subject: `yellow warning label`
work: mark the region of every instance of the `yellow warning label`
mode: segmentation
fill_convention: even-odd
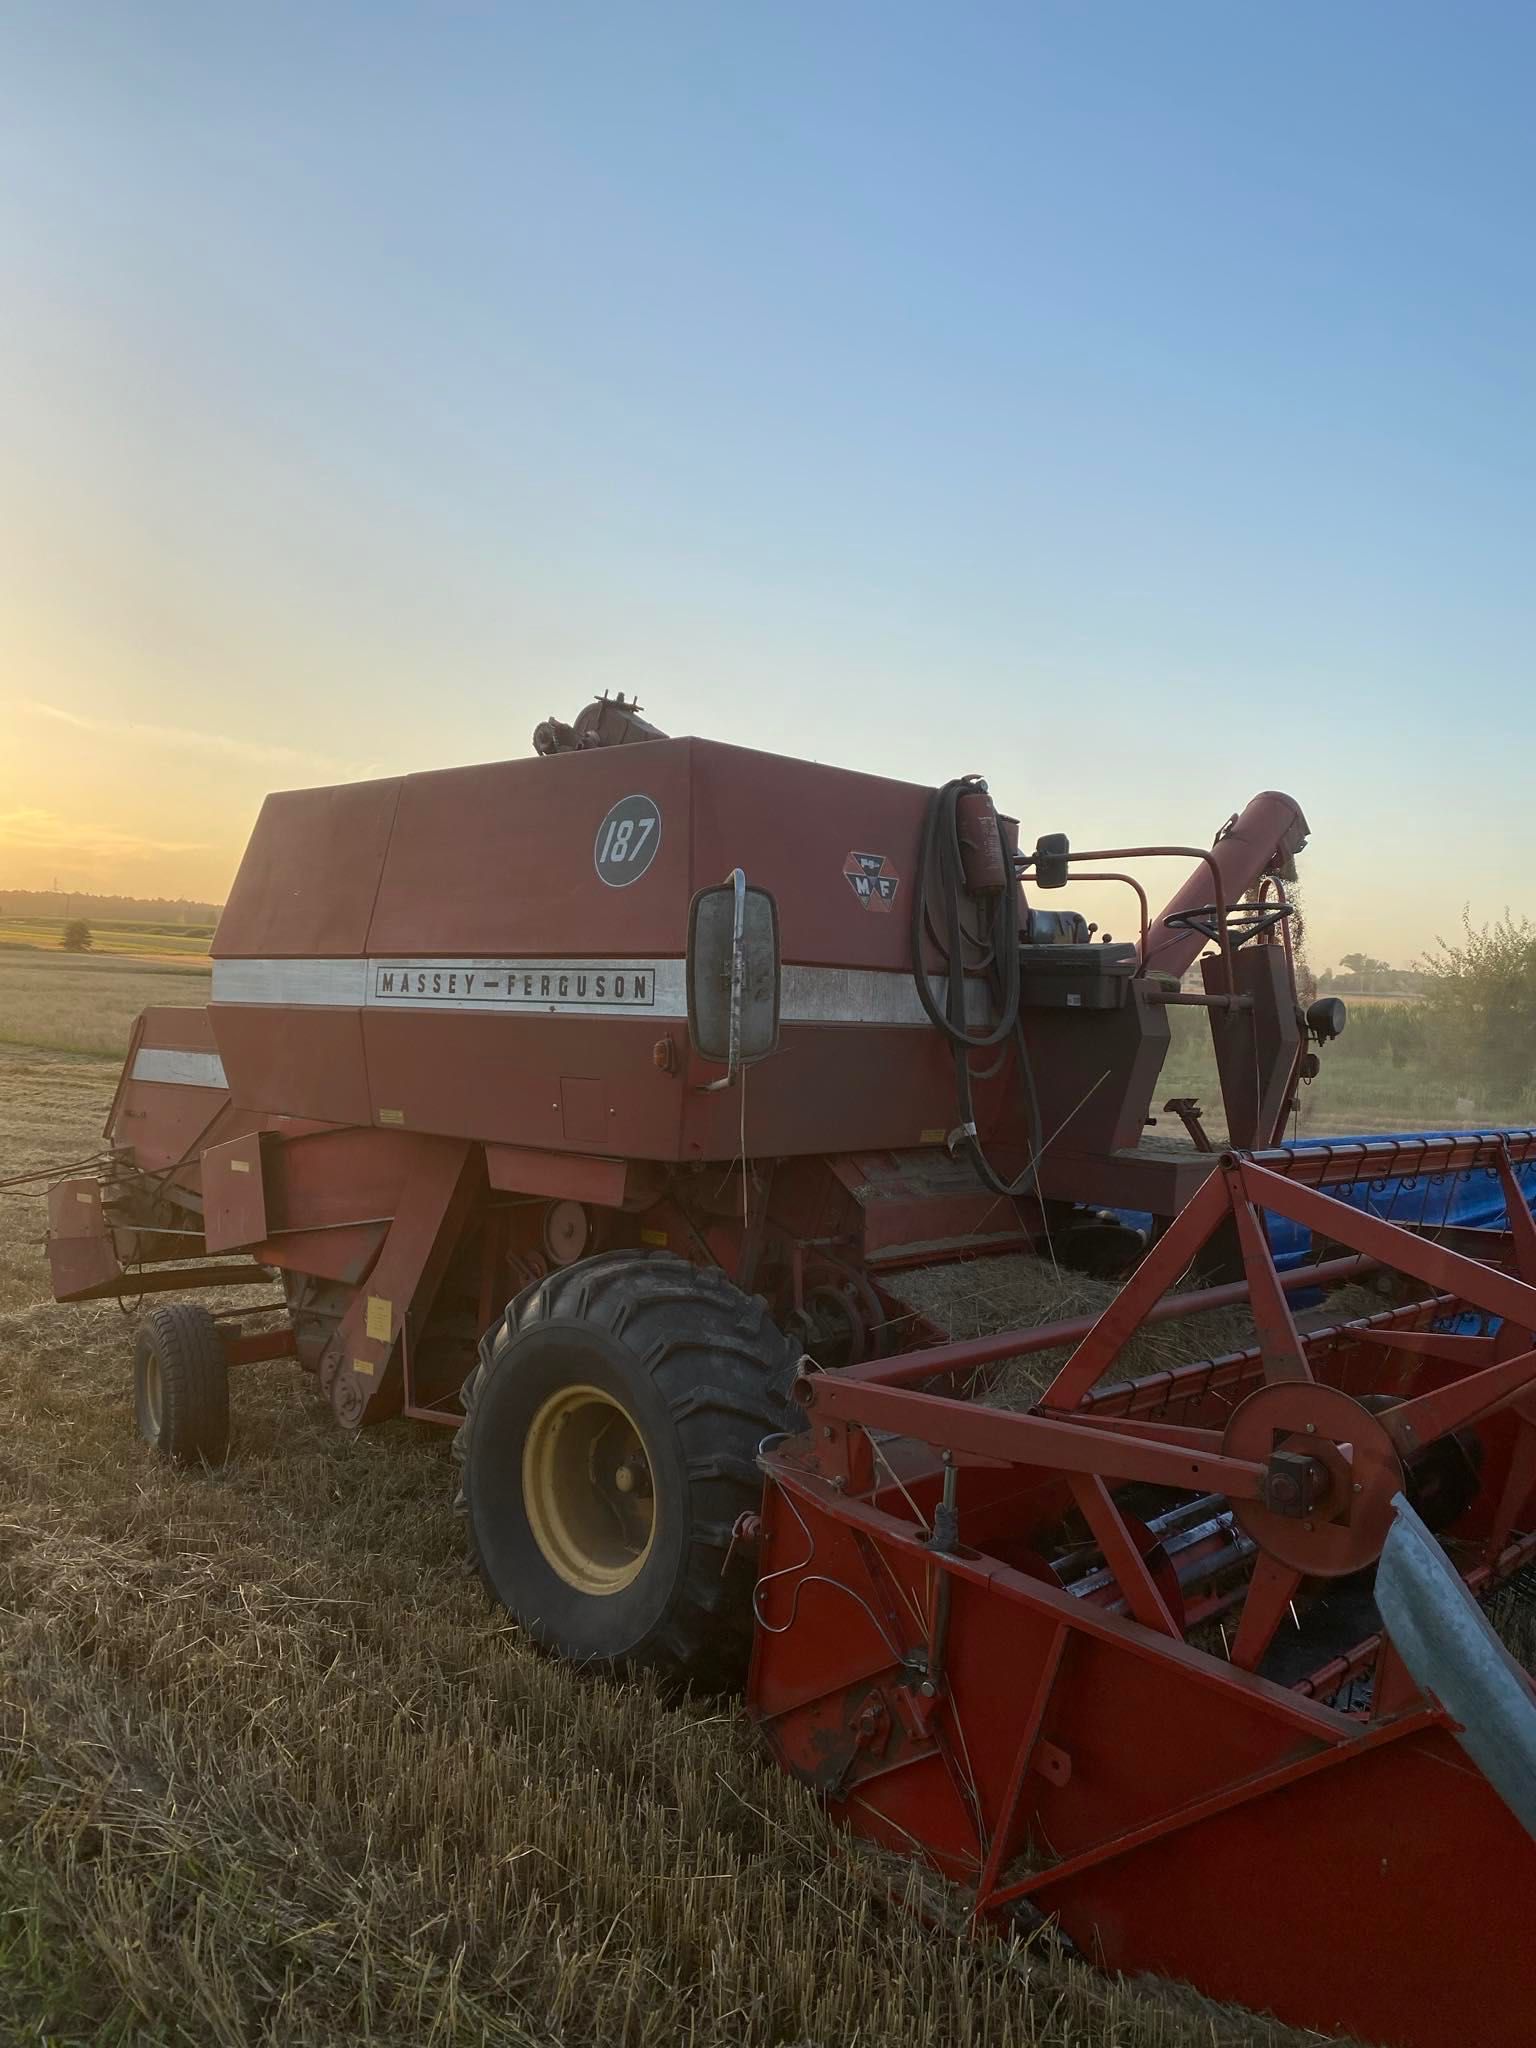
[[[370,1295],[367,1299],[366,1314],[366,1335],[372,1340],[388,1343],[392,1335],[392,1303],[387,1299]]]
[[[670,1243],[667,1233],[652,1229],[642,1229],[639,1234],[642,1242],[652,1246],[665,1247]]]
[[[941,1128],[929,1128],[921,1130],[919,1142],[923,1145],[930,1145],[941,1144],[945,1142],[946,1132]]]
[[[78,1203],[89,1205],[95,1200],[94,1191],[76,1190],[76,1199]]]
[[[237,1158],[233,1158],[229,1161],[232,1172],[248,1174],[251,1170],[249,1161]]]
[[[362,1358],[354,1358],[351,1362],[355,1374],[372,1378],[375,1374],[376,1368],[373,1362]]]
[[[403,1111],[395,1108],[380,1108],[377,1112],[378,1121],[382,1124],[403,1125],[405,1120]]]

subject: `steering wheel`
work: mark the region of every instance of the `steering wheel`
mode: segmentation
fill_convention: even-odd
[[[1230,906],[1226,912],[1225,935],[1234,950],[1253,938],[1274,928],[1294,913],[1295,906],[1287,903]],[[1177,930],[1189,929],[1215,944],[1224,936],[1217,905],[1205,905],[1169,915],[1163,920],[1165,928]]]

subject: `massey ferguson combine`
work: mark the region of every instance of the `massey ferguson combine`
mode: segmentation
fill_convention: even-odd
[[[138,1423],[151,1444],[191,1464],[226,1454],[230,1371],[258,1358],[293,1357],[349,1431],[399,1416],[455,1430],[472,1554],[488,1588],[539,1644],[578,1661],[748,1687],[749,1710],[776,1757],[873,1842],[925,1859],[980,1926],[1046,1920],[1091,1957],[1396,2048],[1536,2039],[1536,1697],[1484,1614],[1530,1596],[1536,1557],[1536,1226],[1521,1188],[1536,1130],[1286,1147],[1286,1115],[1344,1017],[1338,1003],[1298,1004],[1286,886],[1307,825],[1291,799],[1261,794],[1206,847],[1080,849],[1015,824],[974,776],[932,789],[654,731],[622,699],[538,728],[536,758],[269,797],[218,929],[208,1008],[145,1011],[107,1119],[112,1169],[53,1189],[49,1255],[60,1300],[179,1295],[144,1315],[135,1354]],[[1026,1252],[1126,1278],[1099,1317],[952,1341],[903,1299],[915,1268]],[[1216,1150],[1190,1103],[1176,1143],[1150,1125],[1174,1005],[1208,1014],[1228,1136]],[[1115,1369],[1138,1329],[1218,1304],[1247,1306],[1250,1347],[1136,1380]],[[1502,1202],[1493,1227],[1405,1226],[1360,1196],[1431,1179],[1485,1184]],[[1045,899],[1085,875],[1124,883],[1137,936],[1114,943]],[[1063,1361],[1026,1408],[995,1400],[998,1362],[1047,1351]],[[277,1280],[287,1315],[201,1307],[195,1289]],[[1347,1321],[1295,1303],[1370,1273],[1381,1308]],[[1155,917],[1140,872],[1166,855],[1188,875]],[[1299,1266],[1276,1259],[1282,1229],[1310,1247]]]

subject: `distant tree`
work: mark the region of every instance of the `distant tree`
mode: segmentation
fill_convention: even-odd
[[[1376,978],[1391,972],[1390,964],[1358,951],[1341,957],[1341,967],[1358,981],[1360,992],[1368,992]]]
[[[1536,925],[1527,918],[1514,919],[1507,910],[1502,918],[1475,931],[1463,910],[1463,943],[1453,944],[1439,938],[1436,951],[1420,963],[1429,1013],[1447,1050],[1453,1048],[1471,1062],[1478,1072],[1500,1089],[1524,1090],[1536,1076]]]
[[[89,924],[83,919],[77,919],[67,922],[64,928],[62,942],[63,949],[75,952],[88,952],[92,947],[92,936]]]

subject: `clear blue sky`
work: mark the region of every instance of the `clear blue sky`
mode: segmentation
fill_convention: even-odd
[[[637,689],[659,724],[925,779],[981,769],[1026,826],[1091,839],[1201,836],[1266,783],[1299,795],[1315,827],[1306,885],[1318,967],[1354,945],[1405,961],[1460,915],[1536,909],[1531,781],[1536,519],[1536,11],[1517,5],[889,4],[95,5],[0,9],[0,877],[221,892],[265,787],[524,752],[533,721],[603,687]]]

